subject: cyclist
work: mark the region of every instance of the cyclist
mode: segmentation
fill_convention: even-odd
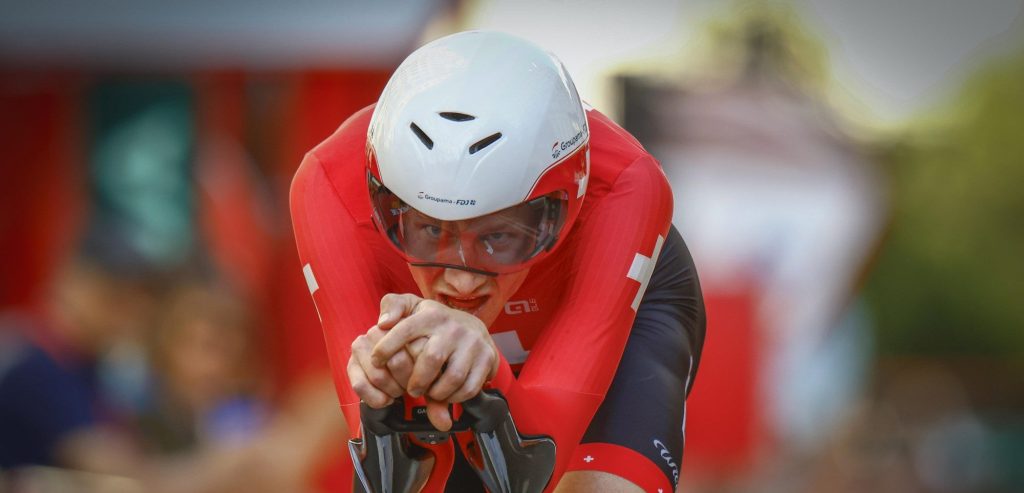
[[[671,491],[679,479],[686,400],[698,365],[705,324],[703,303],[691,256],[671,223],[672,193],[658,164],[633,137],[597,111],[583,105],[567,72],[556,58],[520,38],[493,32],[464,32],[439,39],[415,51],[396,70],[377,103],[348,118],[337,131],[307,154],[292,183],[291,208],[300,261],[323,325],[337,391],[351,430],[359,429],[359,400],[379,409],[401,396],[423,399],[431,424],[443,431],[452,425],[447,404],[462,402],[488,387],[502,391],[520,432],[552,436],[557,446],[557,463],[548,490]],[[448,487],[465,491],[459,465],[468,445],[461,437]]]

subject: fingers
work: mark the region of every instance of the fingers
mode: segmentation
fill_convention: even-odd
[[[433,332],[440,321],[439,314],[435,311],[428,310],[421,308],[415,316],[404,318],[387,331],[374,347],[372,354],[372,361],[375,366],[382,367],[400,350],[412,342]],[[429,306],[435,302],[423,301],[420,306]],[[413,354],[414,358],[419,357]]]
[[[428,419],[435,428],[440,431],[449,431],[452,426],[452,419],[449,411],[447,402],[441,402],[428,399],[426,408]]]
[[[480,393],[484,384],[487,380],[488,368],[482,365],[478,365],[473,368],[461,387],[450,395],[446,400],[453,403],[460,403],[470,399]]]
[[[417,358],[411,375],[409,379],[407,389],[410,395],[414,397],[421,396],[441,372],[443,367],[457,346],[455,342],[442,337],[437,337],[429,340]]]
[[[353,341],[351,355],[348,367],[349,378],[354,390],[362,399],[372,406],[381,401],[378,394],[383,393],[389,399],[401,396],[405,391],[403,386],[398,383],[387,368],[379,368],[371,364],[370,355],[373,345],[373,340],[379,337],[379,330],[375,326],[365,335],[359,336]]]
[[[428,398],[439,401],[448,402],[451,395],[462,387],[474,367],[475,357],[471,349],[461,349],[452,355],[442,373],[431,385],[427,394]]]
[[[406,345],[406,350],[414,360],[420,354],[425,346],[429,339],[428,337],[421,337]]]
[[[423,301],[423,299],[412,294],[398,294],[390,293],[382,297],[380,304],[380,314],[378,322],[378,326],[384,330],[389,330],[400,321],[404,318],[412,314],[419,302]]]
[[[353,389],[362,401],[366,402],[370,407],[379,409],[390,405],[394,400],[393,398],[381,390],[372,385],[353,354],[348,363],[347,370],[350,383]]]
[[[428,337],[420,337],[405,346],[404,350],[397,352],[387,363],[387,368],[398,383],[404,388],[408,388],[408,381],[411,375],[416,359],[428,341]]]
[[[416,296],[391,294],[384,297],[381,302],[382,324],[372,328],[374,342],[369,359],[370,367],[384,371],[380,375],[366,366],[366,360],[358,361],[363,368],[366,379],[378,389],[393,397],[394,385],[405,390],[412,397],[426,396],[428,400],[439,403],[460,402],[477,395],[487,379],[493,377],[499,360],[495,346],[482,322],[474,316]],[[450,426],[451,418],[446,407],[439,405],[428,408],[428,414],[435,427]]]
[[[408,349],[398,352],[388,360],[386,365],[392,376],[402,388],[407,388],[409,379],[412,373],[415,362],[414,356],[410,355]]]

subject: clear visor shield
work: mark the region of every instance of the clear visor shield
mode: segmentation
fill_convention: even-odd
[[[563,193],[549,194],[490,214],[465,220],[447,221],[436,219],[418,211],[407,204],[370,176],[368,181],[375,219],[380,229],[412,265],[453,268],[489,275],[495,275],[522,270],[540,258],[555,245],[565,221],[568,203]]]

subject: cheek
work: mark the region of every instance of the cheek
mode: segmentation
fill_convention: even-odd
[[[434,289],[438,279],[440,279],[443,271],[440,269],[409,266],[410,272],[416,284],[420,291],[421,296],[428,299],[433,298],[436,289]]]
[[[504,300],[502,304],[510,299],[521,286],[524,283],[529,272],[529,268],[527,270],[511,274],[505,276],[501,276],[497,279],[498,287],[497,291],[501,293],[501,296]]]
[[[501,276],[494,281],[496,285],[492,291],[494,294],[488,302],[485,310],[491,320],[487,322],[489,326],[500,314],[503,310],[505,305],[518,290],[525,280],[529,270]]]
[[[501,313],[505,304],[505,300],[498,299],[497,297],[492,297],[478,314],[481,319],[488,328],[491,327]]]

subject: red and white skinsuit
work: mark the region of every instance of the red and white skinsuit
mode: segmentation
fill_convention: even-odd
[[[589,110],[591,169],[585,199],[577,221],[556,251],[533,266],[526,280],[489,330],[503,353],[497,377],[489,385],[505,395],[520,433],[551,436],[557,444],[557,462],[549,492],[568,469],[603,469],[584,460],[588,447],[605,447],[622,456],[604,469],[621,475],[624,465],[650,480],[633,480],[642,486],[670,491],[673,486],[650,460],[627,448],[593,443],[577,446],[611,384],[631,329],[638,305],[670,227],[673,195],[659,165],[632,136],[595,110]],[[387,293],[420,293],[404,260],[375,228],[367,188],[365,162],[367,128],[373,109],[372,105],[351,116],[338,130],[306,155],[291,185],[291,211],[300,259],[322,322],[336,389],[350,430],[359,430],[359,399],[350,387],[346,369],[352,341],[376,323],[381,297]],[[439,465],[425,491],[440,491],[444,474]],[[441,465],[451,456],[450,441],[436,450]]]

